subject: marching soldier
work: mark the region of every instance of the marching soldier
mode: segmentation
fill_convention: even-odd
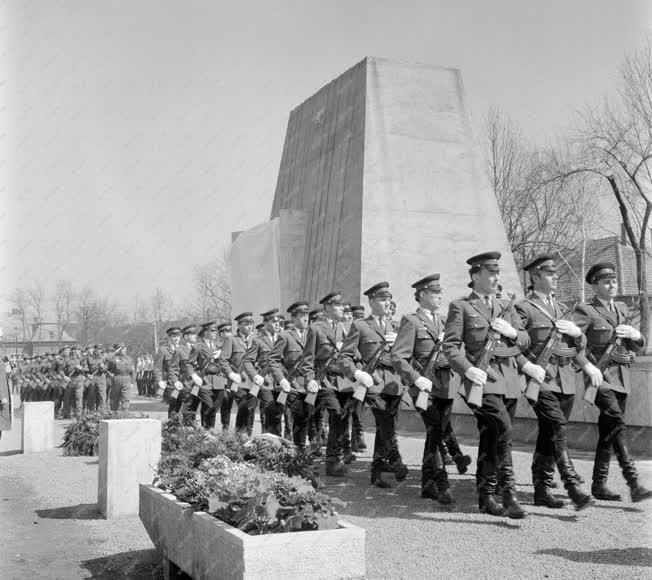
[[[326,453],[326,474],[334,476],[343,476],[347,471],[342,459],[351,461],[354,457],[351,451],[348,434],[349,408],[353,393],[352,386],[339,369],[337,358],[344,339],[344,329],[341,321],[343,310],[340,292],[331,292],[320,301],[323,306],[325,319],[312,324],[308,330],[303,356],[298,372],[305,376],[308,393],[317,394],[316,406],[323,405],[329,412],[329,430]]]
[[[88,370],[88,374],[91,381],[89,398],[90,408],[93,411],[98,410],[103,412],[106,408],[106,382],[105,375],[107,368],[97,350],[97,344],[90,348],[88,356],[86,358],[86,363]]]
[[[537,257],[523,268],[529,273],[534,291],[514,306],[530,338],[530,346],[526,353],[529,359],[546,367],[538,378],[532,379],[535,396],[526,395],[537,416],[539,429],[532,465],[532,475],[535,505],[559,508],[564,506],[564,501],[551,495],[550,490],[556,464],[568,494],[576,509],[581,510],[591,505],[594,501],[582,488],[569,454],[567,438],[567,422],[573,406],[578,376],[577,372],[571,363],[592,373],[597,370],[583,355],[584,339],[581,330],[571,319],[573,313],[553,296],[557,286],[558,275],[554,255],[544,254]],[[539,357],[548,346],[550,353],[545,361]]]
[[[227,388],[233,391],[238,409],[236,417],[236,431],[244,430],[250,435],[252,431],[252,415],[255,411],[258,402],[258,398],[249,394],[250,385],[243,368],[245,356],[253,340],[254,324],[254,319],[251,312],[245,312],[238,315],[235,319],[237,323],[237,334],[225,338],[220,355],[220,365],[223,373],[228,379]]]
[[[587,372],[590,387],[597,388],[595,404],[600,411],[598,422],[599,438],[597,444],[593,474],[592,493],[596,499],[611,501],[621,501],[621,496],[608,489],[607,482],[612,447],[630,491],[632,502],[638,502],[652,498],[652,492],[639,483],[638,473],[627,444],[627,427],[624,418],[627,396],[631,391],[630,365],[636,354],[644,348],[645,340],[639,331],[629,324],[629,312],[625,303],[613,300],[619,292],[615,266],[607,261],[593,265],[586,274],[586,282],[593,287],[594,297],[591,302],[580,307],[577,320],[579,327],[586,333],[588,357],[596,363],[597,371]]]
[[[365,388],[364,402],[368,404],[374,415],[376,426],[373,459],[371,467],[371,483],[380,487],[391,487],[389,483],[381,478],[381,473],[387,471],[394,473],[397,481],[405,481],[409,469],[403,464],[398,447],[395,426],[403,390],[400,376],[395,371],[390,359],[390,349],[396,337],[390,322],[390,301],[392,296],[389,290],[389,282],[380,282],[364,292],[369,300],[371,315],[364,320],[354,320],[341,348],[340,369],[351,380],[355,380]],[[359,355],[363,368],[358,368],[356,361]]]
[[[243,367],[246,374],[260,389],[258,396],[260,403],[261,424],[265,425],[262,432],[282,436],[282,426],[283,406],[276,404],[274,396],[274,381],[271,374],[269,374],[268,357],[279,335],[280,327],[279,310],[276,308],[261,314],[264,323],[258,334],[252,341],[245,356]]]
[[[202,424],[208,429],[215,428],[215,419],[217,411],[221,406],[224,399],[225,385],[219,365],[219,351],[217,344],[218,327],[216,320],[202,325],[199,335],[201,339],[194,344],[197,354],[197,370],[204,383],[203,389],[210,391],[210,405],[207,401],[205,410],[202,400]]]
[[[309,324],[312,324],[319,321],[324,319],[325,318],[323,308],[316,308],[312,310],[311,310],[309,314]]]
[[[113,411],[122,410],[128,410],[130,401],[130,390],[135,381],[135,369],[133,361],[127,353],[126,345],[122,342],[114,345],[114,354],[111,358],[108,365],[108,369],[112,376],[111,407]]]
[[[479,508],[482,513],[519,519],[527,515],[517,501],[512,459],[512,425],[505,403],[505,396],[513,391],[520,392],[521,383],[515,359],[529,344],[529,336],[522,326],[518,314],[506,305],[495,298],[499,277],[499,252],[489,252],[467,259],[473,289],[470,295],[450,303],[442,349],[453,370],[463,377],[463,397],[476,417],[479,431],[479,442],[476,483],[479,494]],[[495,347],[485,365],[481,359],[490,339],[495,339]],[[533,374],[535,365],[528,362],[522,367],[524,372]],[[502,494],[503,506],[494,499],[498,484]],[[478,401],[474,397],[479,389],[482,393]],[[421,387],[428,391],[426,384]]]
[[[308,328],[309,310],[307,302],[299,301],[292,304],[286,311],[292,316],[293,329],[284,331],[280,334],[268,356],[269,368],[275,383],[279,385],[281,392],[287,393],[286,408],[292,413],[292,441],[301,449],[305,448],[308,431],[308,422],[313,408],[305,402],[306,395],[305,382],[299,374],[299,368],[303,355]]]
[[[70,376],[71,380],[67,388],[67,406],[64,402],[64,404],[68,411],[64,410],[64,415],[69,416],[71,406],[75,417],[80,416],[83,412],[83,398],[87,369],[85,362],[81,355],[81,350],[77,347],[73,347],[71,352],[70,361],[72,365],[72,371]]]
[[[168,403],[168,419],[174,413],[178,413],[184,400],[183,393],[183,386],[179,379],[180,374],[178,349],[181,337],[181,329],[175,326],[166,329],[168,344],[161,346],[155,356],[153,372],[155,381],[159,389],[164,390],[163,397]]]
[[[439,311],[443,297],[439,274],[433,274],[411,284],[415,291],[415,299],[419,305],[416,311],[403,317],[391,356],[394,366],[406,385],[410,385],[410,393],[416,406],[419,393],[423,391],[428,393],[428,401],[419,409],[426,428],[426,435],[422,463],[421,497],[437,500],[440,504],[451,504],[453,499],[441,450],[441,446],[451,415],[454,394],[458,386],[450,367],[441,353],[441,346],[444,334],[445,318],[440,315]],[[458,448],[454,458],[459,470],[464,473],[471,460],[469,456],[463,454]]]
[[[212,406],[212,396],[211,389],[207,388],[197,372],[197,363],[198,353],[195,347],[198,332],[194,325],[190,325],[181,329],[182,340],[177,350],[179,365],[180,380],[184,386],[184,394],[181,409],[184,421],[191,425],[195,422],[197,410],[201,402],[200,414],[202,426],[206,428],[208,424],[207,417],[211,412]]]
[[[221,367],[219,364],[219,359],[225,339],[232,336],[232,326],[231,322],[223,322],[217,326],[220,340],[217,355],[218,365],[220,372],[218,379],[222,386],[223,398],[219,408],[222,431],[228,431],[230,426],[231,416],[234,399],[234,395],[232,391],[226,388],[227,380],[225,376],[221,371]]]
[[[360,305],[355,305],[351,307],[352,320],[357,320],[364,319],[365,317],[365,310],[364,306]]]

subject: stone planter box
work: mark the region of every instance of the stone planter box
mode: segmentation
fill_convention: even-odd
[[[188,504],[177,500],[174,496],[150,485],[140,484],[140,518],[153,543],[169,562],[167,573],[172,578],[177,568],[191,576],[194,580],[213,579],[306,578],[360,578],[365,576],[365,530],[342,521],[339,529],[251,536],[204,512],[193,512]]]

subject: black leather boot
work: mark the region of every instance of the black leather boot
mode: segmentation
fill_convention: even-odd
[[[638,475],[635,464],[629,453],[624,430],[623,428],[616,436],[613,443],[615,452],[624,477],[630,489],[631,497],[632,501],[636,503],[652,498],[652,490],[648,490],[638,482]]]
[[[606,485],[608,477],[610,460],[610,453],[609,449],[601,448],[597,448],[595,456],[593,470],[591,492],[595,499],[606,501],[621,501],[621,495],[611,491]]]
[[[521,519],[527,516],[527,513],[523,510],[518,501],[516,494],[514,490],[509,489],[503,492],[503,506],[505,510],[507,516],[512,519]]]
[[[482,493],[479,497],[479,509],[480,513],[484,513],[495,516],[502,517],[506,515],[504,508],[497,502],[494,495],[489,493]]]
[[[460,474],[464,474],[468,471],[468,467],[472,462],[472,458],[468,455],[463,454],[453,457],[453,462],[456,464],[458,473]]]
[[[566,429],[565,425],[559,430],[555,434],[554,448],[555,458],[561,479],[574,506],[577,511],[587,508],[595,503],[594,499],[581,488],[580,479],[576,472],[568,451],[566,440]]]
[[[546,507],[554,509],[559,509],[564,507],[565,503],[563,500],[552,495],[548,487],[544,485],[535,485],[534,492],[534,505]]]

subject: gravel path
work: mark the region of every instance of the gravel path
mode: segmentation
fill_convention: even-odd
[[[555,511],[532,506],[532,488],[529,484],[530,449],[517,449],[514,454],[519,494],[531,516],[518,522],[478,514],[473,475],[450,474],[457,503],[453,509],[446,509],[431,501],[419,499],[419,466],[423,438],[402,435],[399,441],[405,460],[413,469],[405,483],[389,491],[368,487],[369,453],[352,465],[351,477],[340,481],[328,478],[325,491],[346,501],[345,519],[366,529],[368,578],[595,578],[652,578],[652,534],[650,524],[652,501],[639,504],[600,502],[593,508],[577,514],[571,507]],[[0,456],[0,519],[3,535],[0,562],[0,578],[162,578],[162,564],[137,516],[110,521],[101,519],[96,509],[97,489],[97,458],[63,458],[59,449],[44,454]],[[573,453],[577,470],[590,482],[591,465],[590,454]],[[616,464],[612,463],[610,485],[619,493],[628,494]],[[652,461],[638,461],[643,481],[652,486]],[[476,457],[472,440],[464,440],[463,449]],[[63,433],[63,423],[56,422],[59,436]]]

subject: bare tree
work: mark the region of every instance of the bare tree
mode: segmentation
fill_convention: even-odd
[[[60,348],[63,335],[67,328],[72,316],[74,292],[70,281],[66,280],[61,280],[56,284],[55,291],[54,302],[58,328],[57,331],[59,347]]]
[[[33,321],[36,325],[40,325],[43,321],[43,305],[45,294],[43,286],[41,282],[36,282],[32,287],[27,290],[27,299],[33,314]]]
[[[524,139],[518,127],[495,107],[489,111],[486,123],[487,131],[487,162],[488,176],[496,198],[512,252],[518,265],[523,265],[535,254],[548,251],[558,252],[563,256],[576,247],[581,237],[576,229],[567,227],[576,220],[577,201],[567,182],[550,179],[551,168],[556,166],[558,156],[554,150],[537,150]]]
[[[202,265],[196,266],[194,270],[194,278],[196,291],[195,310],[205,319],[216,317],[228,319],[231,315],[231,288],[226,259],[222,256]]]
[[[14,314],[20,317],[22,329],[22,341],[26,341],[28,339],[27,332],[27,315],[29,306],[28,295],[27,291],[21,288],[16,288],[9,297],[9,301],[12,305]]]
[[[569,170],[560,173],[565,178],[580,174],[589,174],[604,182],[610,190],[617,205],[628,241],[635,253],[637,286],[640,299],[641,331],[647,339],[650,333],[647,279],[647,261],[650,231],[650,217],[652,213],[652,49],[649,42],[637,52],[627,57],[621,70],[621,88],[614,99],[605,101],[600,108],[586,111],[582,116],[580,127],[572,142],[576,153]]]

